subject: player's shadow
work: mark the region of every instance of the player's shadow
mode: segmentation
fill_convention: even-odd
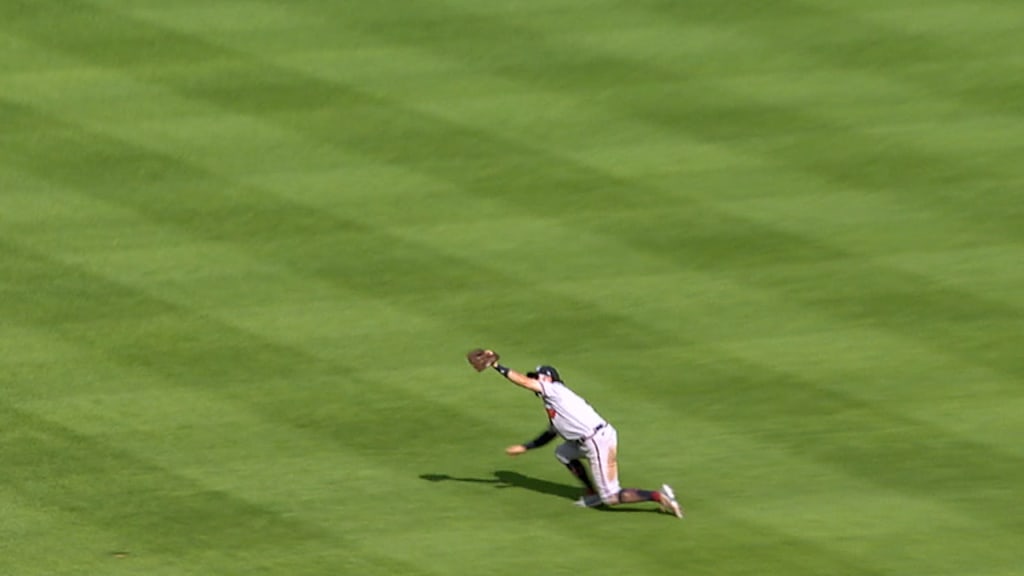
[[[522,488],[536,492],[573,500],[579,499],[582,492],[581,488],[530,477],[513,471],[499,470],[494,472],[494,478],[456,477],[445,474],[422,474],[419,478],[432,482],[450,481],[483,484],[492,484],[496,488]]]
[[[582,495],[582,487],[552,482],[524,475],[516,472],[504,470],[494,471],[494,478],[456,477],[445,474],[422,474],[418,477],[424,480],[432,482],[450,481],[492,485],[496,488],[520,488],[575,501]],[[616,512],[631,512],[658,511],[641,508],[600,506],[592,510]]]

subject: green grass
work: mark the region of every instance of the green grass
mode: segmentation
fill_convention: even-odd
[[[4,0],[0,10],[0,575],[450,575],[1016,575],[1023,569],[1024,382],[1024,8],[1008,0],[526,1]],[[570,505],[577,488],[547,450],[510,461],[501,449],[535,435],[545,424],[537,401],[491,374],[472,374],[461,354],[478,344],[497,348],[513,368],[550,362],[619,429],[623,482],[641,488],[673,483],[689,513],[684,523],[659,514],[582,511]]]

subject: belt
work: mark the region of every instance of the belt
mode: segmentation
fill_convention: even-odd
[[[606,422],[600,424],[594,428],[592,432],[589,436],[579,439],[578,442],[582,443],[592,438],[601,430],[608,426]]]

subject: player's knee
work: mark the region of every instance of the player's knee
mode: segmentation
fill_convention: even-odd
[[[559,447],[554,451],[554,455],[557,460],[564,465],[568,465],[574,458],[572,453],[564,449],[564,445]]]

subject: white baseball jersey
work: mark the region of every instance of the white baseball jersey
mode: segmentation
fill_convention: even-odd
[[[587,438],[593,435],[599,426],[607,423],[584,399],[560,382],[547,383],[539,381],[541,388],[540,396],[543,400],[552,426],[559,435],[567,440],[579,440]]]

